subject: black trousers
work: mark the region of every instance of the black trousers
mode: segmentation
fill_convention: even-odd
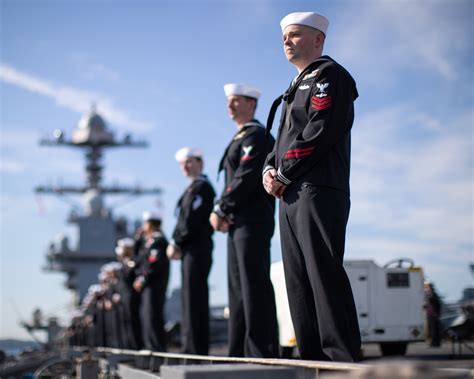
[[[325,187],[293,183],[285,192],[280,204],[280,229],[284,269],[291,314],[301,358],[311,360],[356,361],[359,355],[361,342],[356,311],[351,286],[343,265],[346,226],[348,220],[350,205],[349,195],[344,192]]]
[[[276,316],[276,308],[273,287],[270,280],[270,242],[274,227],[273,222],[268,224],[249,224],[238,227],[231,227],[228,239],[228,279],[230,315],[229,324],[229,356],[240,357],[278,357],[278,326]]]
[[[166,351],[167,345],[167,340],[164,328],[165,321],[164,318],[164,306],[166,298],[166,292],[168,280],[168,277],[155,277],[156,282],[151,283],[143,289],[142,296],[142,324],[144,345],[146,349],[156,351]]]
[[[94,346],[99,347],[106,347],[107,345],[106,331],[105,324],[106,326],[105,317],[105,312],[106,312],[103,308],[103,306],[99,307],[100,306],[96,306],[95,315],[94,325],[95,327],[95,342]]]
[[[441,345],[441,338],[439,318],[438,316],[431,315],[427,317],[428,327],[430,342],[430,346],[435,347],[437,347]]]
[[[127,344],[127,348],[137,350],[143,347],[142,329],[140,315],[141,294],[137,292],[131,287],[129,287],[122,292],[123,302],[123,319],[125,324],[124,327]]]
[[[120,348],[118,329],[117,318],[117,311],[116,307],[112,307],[112,309],[108,310],[104,310],[104,327],[106,336],[105,341],[107,347],[116,348]]]
[[[126,326],[126,321],[124,309],[124,305],[122,299],[119,303],[114,303],[116,321],[117,329],[117,334],[118,344],[119,348],[124,349],[129,349],[130,347],[128,343],[128,338]]]
[[[87,327],[86,330],[86,342],[85,346],[94,347],[98,346],[97,345],[98,338],[96,334],[97,332],[97,327],[93,321],[92,324]]]
[[[189,248],[184,251],[181,267],[182,279],[182,288],[181,292],[182,310],[181,332],[182,344],[182,352],[190,354],[207,355],[209,351],[209,295],[208,278],[212,263],[212,244],[209,249],[197,248]]]

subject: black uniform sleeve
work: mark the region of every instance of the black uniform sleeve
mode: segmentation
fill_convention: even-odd
[[[313,83],[311,89],[311,97],[308,105],[307,116],[308,121],[305,127],[290,143],[288,149],[283,156],[278,169],[278,180],[288,185],[294,180],[309,170],[339,141],[345,137],[350,130],[353,117],[353,102],[357,96],[355,83],[347,72],[335,64],[327,67]],[[292,112],[304,112],[302,109],[293,109]]]
[[[195,238],[199,237],[199,233],[202,229],[202,225],[209,222],[209,217],[213,207],[215,194],[214,190],[208,182],[200,182],[195,190],[193,190],[191,194],[192,198],[185,206],[180,208],[180,213],[178,223],[175,228],[173,235],[174,242],[179,246]]]
[[[267,155],[263,168],[263,175],[268,169],[272,168],[275,169],[276,167],[276,144],[275,144],[272,151]]]
[[[242,138],[241,149],[239,165],[230,184],[225,189],[219,202],[220,210],[225,214],[236,213],[248,204],[246,204],[249,197],[258,185],[261,185],[261,175],[263,166],[267,152],[267,140],[263,129],[250,133]]]
[[[168,264],[168,259],[166,253],[166,249],[168,245],[167,241],[164,237],[160,237],[155,240],[151,246],[150,246],[146,256],[147,261],[143,268],[142,273],[144,281],[144,285],[147,286],[154,276],[160,275],[161,268]]]

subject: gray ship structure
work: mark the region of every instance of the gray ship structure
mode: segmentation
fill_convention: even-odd
[[[54,130],[53,139],[40,141],[41,146],[56,147],[69,147],[84,150],[86,161],[85,167],[87,182],[82,186],[63,185],[59,186],[39,186],[35,188],[36,193],[60,196],[70,194],[83,196],[84,208],[82,212],[73,209],[69,216],[68,221],[77,226],[78,233],[77,246],[70,248],[69,239],[65,236],[56,241],[51,242],[48,249],[46,270],[50,272],[61,272],[67,275],[65,286],[75,292],[77,304],[81,301],[87,292],[89,286],[97,282],[97,276],[102,265],[116,259],[114,251],[117,240],[127,236],[127,220],[123,218],[114,219],[112,211],[104,206],[104,197],[108,195],[122,195],[126,194],[134,196],[147,195],[158,195],[162,192],[160,188],[150,188],[115,186],[107,186],[102,183],[103,166],[101,160],[106,149],[117,148],[142,148],[147,147],[146,141],[135,141],[128,133],[120,141],[108,127],[102,118],[93,107],[89,114],[84,115],[80,120],[77,128],[73,130],[71,138],[67,139],[64,132],[60,130]]]

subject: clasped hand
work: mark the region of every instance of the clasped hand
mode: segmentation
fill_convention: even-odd
[[[182,251],[180,247],[170,243],[167,248],[166,250],[166,254],[169,260],[180,260],[182,257]]]
[[[264,188],[268,194],[275,196],[277,198],[281,198],[283,193],[287,186],[277,180],[277,172],[275,169],[271,169],[267,171],[266,171],[263,177],[263,184]]]
[[[232,221],[229,217],[225,217],[223,218],[218,215],[214,212],[212,212],[209,220],[211,224],[211,225],[215,231],[219,231],[223,233],[224,233],[228,232],[229,228],[232,223]]]

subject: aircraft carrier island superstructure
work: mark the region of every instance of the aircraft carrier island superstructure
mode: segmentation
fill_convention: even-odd
[[[107,186],[102,184],[102,175],[103,167],[101,160],[105,149],[123,147],[127,148],[136,147],[142,148],[147,146],[146,141],[135,141],[128,133],[120,141],[108,127],[102,118],[93,107],[89,114],[84,115],[80,120],[77,128],[72,131],[71,139],[67,139],[64,132],[58,129],[53,132],[53,139],[40,141],[40,145],[54,147],[61,146],[84,149],[86,162],[85,168],[87,180],[83,186],[39,186],[34,189],[38,193],[45,193],[59,196],[70,194],[82,196],[84,205],[82,211],[71,210],[68,221],[76,225],[78,230],[77,247],[69,247],[69,239],[65,236],[56,241],[51,242],[48,249],[46,270],[53,272],[63,272],[68,276],[64,286],[76,292],[77,303],[83,298],[91,284],[97,283],[97,276],[102,265],[115,259],[114,251],[117,239],[125,237],[127,233],[127,220],[123,218],[114,219],[111,209],[107,208],[104,203],[104,196],[126,194],[134,196],[160,194],[161,188],[148,188],[115,186]]]

